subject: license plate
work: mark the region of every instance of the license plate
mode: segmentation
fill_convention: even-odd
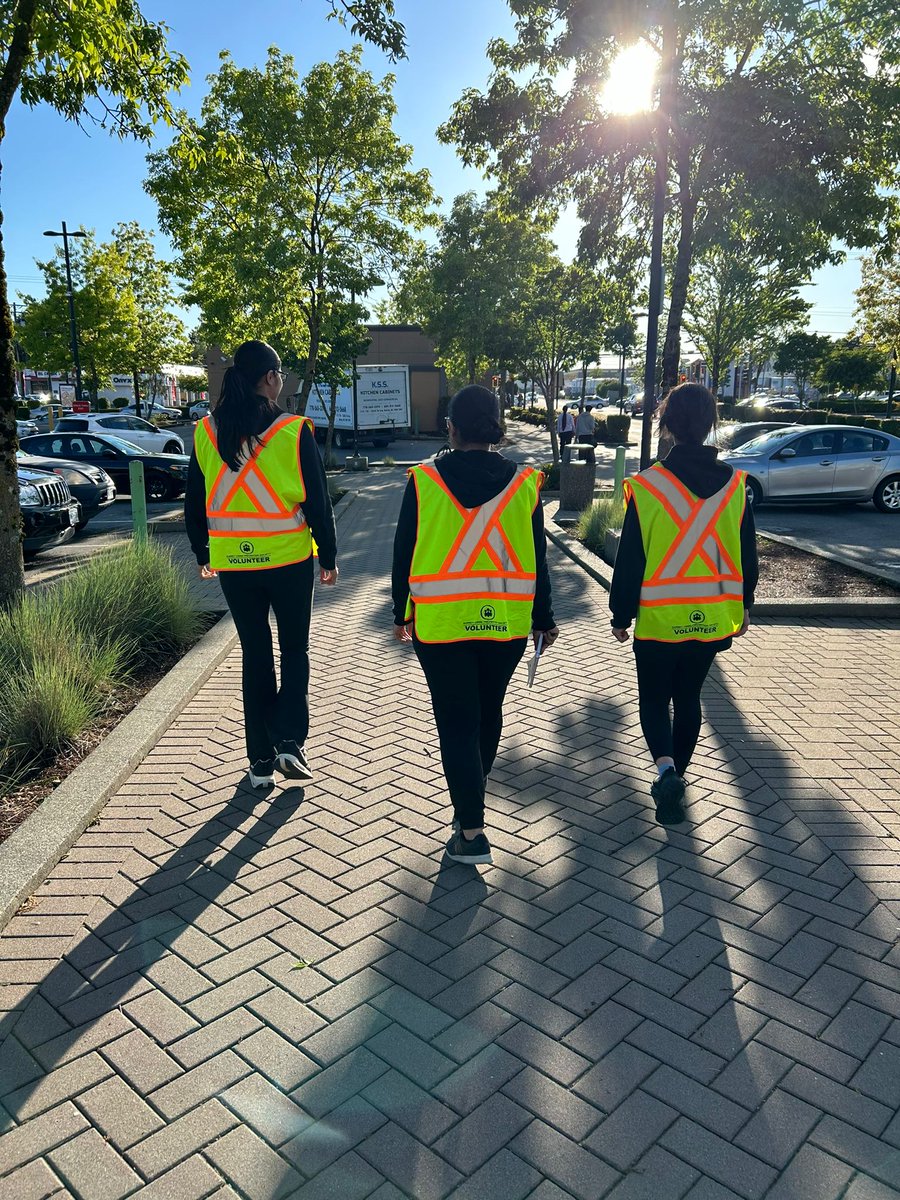
[[[77,524],[78,518],[78,509],[77,505],[70,505],[68,510],[69,518],[69,524],[73,526]]]

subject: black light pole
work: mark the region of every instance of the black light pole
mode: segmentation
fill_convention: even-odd
[[[669,153],[669,126],[671,121],[674,93],[675,56],[677,0],[664,0],[663,31],[660,90],[656,127],[656,156],[652,221],[649,296],[649,310],[645,364],[640,469],[644,470],[651,465],[651,446],[652,424],[655,407],[659,320],[662,308],[663,293],[663,242]]]
[[[79,230],[68,232],[66,223],[62,221],[62,231],[44,231],[44,236],[63,238],[66,271],[71,347],[76,380],[76,399],[80,402],[82,398],[81,375],[81,368],[78,347],[77,329],[71,273],[71,266],[68,241],[70,237],[75,238],[83,238],[87,236],[86,232]]]
[[[358,390],[357,367],[357,357],[354,349],[352,364],[352,395],[353,417],[353,458],[358,460]],[[355,291],[355,285],[351,289],[351,307],[355,309],[356,300]]]

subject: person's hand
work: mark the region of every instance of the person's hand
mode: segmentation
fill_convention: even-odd
[[[555,626],[548,630],[533,630],[532,635],[535,648],[537,647],[539,638],[543,637],[543,649],[553,645],[559,635],[559,629]]]
[[[734,636],[739,637],[747,633],[750,625],[750,614],[749,610],[745,608],[744,611],[744,619],[741,628],[736,632]]]
[[[320,568],[320,583],[326,586],[334,586],[337,582],[339,573],[339,569],[336,565],[334,569],[328,570],[324,568]]]
[[[218,571],[211,568],[210,564],[204,564],[199,567],[199,574],[201,579],[208,580],[216,578],[218,574]]]
[[[412,636],[410,624],[399,625],[393,624],[393,636],[395,641],[402,643],[408,643],[412,641]]]
[[[612,636],[619,642],[623,644],[627,642],[630,636],[627,628],[612,628]]]

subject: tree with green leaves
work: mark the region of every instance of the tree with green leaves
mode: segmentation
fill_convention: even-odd
[[[68,0],[64,13],[38,0],[19,0],[0,6],[0,150],[10,109],[17,97],[29,108],[45,102],[70,121],[93,123],[123,137],[132,136],[148,141],[154,121],[172,119],[171,93],[187,81],[187,62],[167,48],[167,26],[145,19],[136,0]],[[12,603],[24,587],[16,465],[14,330],[10,313],[3,244],[0,238],[0,607]]]
[[[337,408],[337,395],[341,388],[353,386],[353,362],[365,354],[372,340],[365,323],[369,312],[359,304],[348,302],[338,297],[329,307],[317,358],[314,387],[323,391],[326,398],[323,403],[328,419],[325,439],[324,456],[326,467],[335,466],[335,457],[332,450]]]
[[[780,269],[777,264],[766,263],[747,240],[736,235],[722,244],[709,246],[696,259],[690,285],[683,329],[692,338],[705,360],[711,375],[711,390],[717,394],[723,370],[740,353],[802,323],[811,305],[800,297],[798,289],[808,281],[799,271]]]
[[[861,392],[871,390],[883,383],[886,365],[885,353],[872,345],[860,345],[857,339],[853,338],[833,343],[820,362],[817,373],[817,381],[822,389],[830,393],[841,390],[852,391],[854,398],[854,413],[858,412],[858,402]]]
[[[867,255],[861,260],[861,285],[856,292],[858,332],[865,341],[885,351],[900,349],[900,259],[879,262],[875,256]]]
[[[133,299],[136,316],[136,333],[130,345],[128,357],[120,361],[130,365],[134,381],[135,401],[140,416],[141,392],[141,378],[144,374],[151,384],[147,411],[151,414],[159,391],[163,364],[185,361],[191,352],[184,323],[172,310],[176,300],[170,264],[157,256],[151,233],[141,228],[137,222],[119,223],[114,232],[113,245],[122,261],[122,294]]]
[[[331,10],[329,17],[349,26],[354,36],[361,36],[387,53],[392,62],[406,56],[406,41],[405,28],[395,17],[395,8],[393,0],[329,0]]]
[[[571,348],[576,362],[580,362],[582,371],[580,401],[582,407],[585,401],[589,366],[597,361],[607,342],[610,326],[627,310],[633,298],[631,286],[618,280],[614,275],[576,262],[569,268],[569,284],[573,292],[568,313],[568,324],[571,331]]]
[[[178,271],[187,282],[185,299],[201,308],[203,331],[210,344],[228,346],[255,336],[272,342],[288,365],[304,363],[297,407],[303,412],[314,379],[322,332],[337,292],[365,293],[407,245],[410,230],[425,226],[434,197],[427,172],[410,169],[412,151],[394,132],[393,76],[378,82],[361,67],[361,49],[339,54],[334,63],[319,63],[301,81],[291,57],[272,47],[264,68],[239,68],[224,51],[198,120],[181,113],[178,136],[167,149],[150,155],[147,189],[158,203],[161,223],[179,251]],[[184,164],[192,171],[186,187]]]
[[[750,7],[735,0],[709,5],[612,5],[593,0],[509,0],[515,20],[515,38],[493,40],[487,50],[494,69],[485,91],[467,90],[439,135],[458,146],[465,162],[491,169],[520,201],[558,206],[573,200],[585,224],[581,245],[596,256],[646,253],[650,189],[658,132],[664,131],[669,146],[667,239],[670,247],[669,300],[663,359],[663,386],[676,382],[681,349],[681,330],[695,254],[731,222],[765,240],[766,260],[806,271],[839,257],[834,238],[853,246],[887,245],[896,237],[900,218],[900,131],[893,116],[900,107],[900,52],[893,0],[827,0],[811,4],[764,0]],[[665,111],[622,115],[604,89],[619,53],[639,45],[661,52],[664,41],[673,68]]]
[[[830,340],[825,336],[803,331],[796,331],[786,337],[776,350],[773,364],[774,368],[783,378],[785,374],[794,374],[798,395],[801,400],[805,398],[808,382],[816,372],[820,363],[829,351],[832,344]]]
[[[533,285],[534,272],[551,261],[552,249],[546,223],[508,214],[494,193],[480,200],[471,191],[455,198],[450,212],[441,222],[435,247],[417,246],[403,270],[389,307],[396,319],[419,322],[435,342],[441,360],[451,376],[472,383],[490,365],[509,367],[516,354],[512,329],[524,295]]]
[[[124,285],[124,260],[114,246],[98,244],[92,232],[73,243],[70,252],[74,304],[77,316],[80,357],[84,365],[87,387],[95,404],[99,388],[107,386],[112,374],[129,361],[131,345],[139,335],[137,311],[133,296]],[[25,314],[19,328],[20,341],[31,365],[38,369],[69,371],[72,367],[66,270],[62,248],[57,248],[51,260],[36,263],[44,278],[45,295],[41,300],[25,295]]]

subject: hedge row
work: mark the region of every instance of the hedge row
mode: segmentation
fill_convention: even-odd
[[[870,428],[900,437],[900,418],[895,417],[887,418],[864,416],[858,416],[821,409],[808,409],[795,412],[757,410],[749,415],[745,415],[744,410],[739,410],[734,419],[740,422],[761,421],[783,421],[787,423],[807,425],[836,424]]]
[[[627,439],[631,423],[630,416],[615,414],[607,417],[594,417],[596,442],[624,443]],[[508,410],[506,414],[507,418],[522,422],[540,428],[547,428],[547,411],[542,409],[525,409],[523,410]]]

